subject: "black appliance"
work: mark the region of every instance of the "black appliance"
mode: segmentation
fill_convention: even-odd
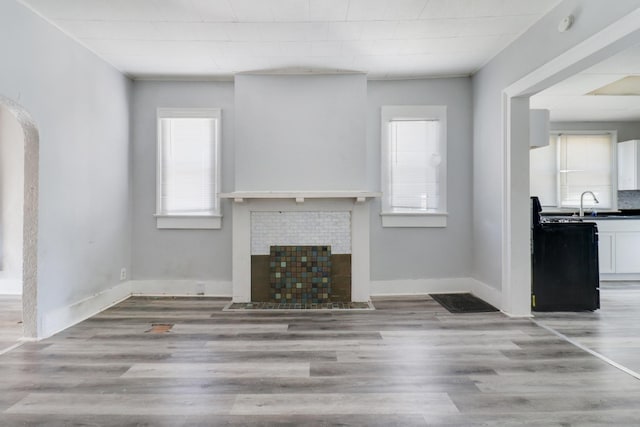
[[[578,218],[564,218],[562,222],[544,221],[540,217],[541,206],[537,197],[531,197],[532,225],[531,229],[532,237],[531,251],[532,257],[532,311],[592,311],[600,308],[599,291],[598,243],[597,227],[595,223],[583,222]]]

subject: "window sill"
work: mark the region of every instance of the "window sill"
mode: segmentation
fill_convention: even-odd
[[[157,226],[158,229],[221,229],[222,223],[222,215],[181,215],[159,214],[155,214]]]
[[[423,213],[425,212],[384,212],[379,215],[381,215],[383,227],[404,227],[425,228],[446,227],[448,214],[445,212]]]

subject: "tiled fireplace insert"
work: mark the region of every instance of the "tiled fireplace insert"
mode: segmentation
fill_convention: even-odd
[[[351,254],[331,254],[331,246],[270,246],[270,255],[251,255],[251,301],[256,302],[265,302],[295,304],[320,304],[334,302],[351,302]]]

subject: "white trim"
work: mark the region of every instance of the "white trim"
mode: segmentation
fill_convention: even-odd
[[[85,298],[70,305],[56,309],[50,312],[44,313],[41,319],[40,332],[38,338],[43,339],[49,337],[82,321],[87,319],[124,300],[131,295],[130,286],[130,282],[124,282],[92,296]]]
[[[133,280],[121,283],[111,288],[65,307],[60,308],[44,315],[41,322],[41,334],[38,339],[45,339],[93,316],[125,300],[131,296],[194,296],[232,298],[234,282],[222,280],[203,280],[187,279],[185,280]],[[407,295],[420,295],[432,293],[454,292],[469,292],[499,308],[499,292],[483,283],[471,278],[456,278],[378,281],[367,282],[366,295],[355,289],[354,301],[365,302],[369,301],[369,292],[374,296]],[[354,257],[352,261],[356,268],[369,267],[366,259],[359,260]],[[368,212],[365,205],[356,205],[364,213]],[[361,224],[363,230],[356,231],[357,234],[367,229],[368,224]]]
[[[437,119],[441,124],[440,128],[439,153],[442,160],[439,171],[439,190],[440,194],[439,209],[434,213],[446,215],[447,205],[447,107],[443,105],[393,105],[381,107],[381,146],[381,188],[382,192],[381,215],[397,215],[394,219],[382,217],[383,227],[446,227],[446,216],[438,220],[434,219],[420,221],[403,213],[397,213],[390,205],[390,176],[391,172],[390,161],[390,149],[389,122],[396,120]],[[426,215],[434,215],[430,212],[423,211],[415,213]]]
[[[2,349],[0,349],[0,356],[10,352],[11,351],[23,345],[27,341],[18,341],[18,342],[6,348]]]
[[[371,281],[371,296],[416,295],[421,295],[435,293],[464,293],[469,292],[491,304],[496,307],[500,307],[500,292],[484,283],[469,277],[464,277],[460,278],[415,279],[379,281]]]
[[[492,287],[485,283],[475,279],[469,278],[469,283],[471,287],[471,293],[483,300],[487,302],[497,308],[501,309],[502,300],[502,296],[501,292],[497,289]],[[501,311],[504,313],[504,310]]]
[[[134,280],[130,281],[131,295],[136,296],[195,296],[218,297],[226,297],[231,298],[232,294],[232,281],[200,280],[188,280]]]
[[[447,221],[448,213],[444,212],[432,213],[411,213],[389,212],[381,212],[382,227],[447,227]]]
[[[163,215],[155,214],[158,229],[221,229],[222,225],[222,215],[186,215],[182,216],[178,215]]]
[[[628,36],[632,36],[639,30],[640,14],[640,7],[615,22],[559,55],[530,73],[524,76],[503,90],[510,97],[533,94],[545,89],[571,75],[608,57],[602,55],[602,50],[606,49],[619,42],[624,42]],[[632,40],[629,40],[629,47],[636,43]],[[585,63],[592,57],[593,63]],[[600,57],[594,58],[598,53]],[[585,64],[581,64],[584,60]],[[577,65],[581,65],[578,69]]]
[[[0,278],[0,295],[18,295],[16,296],[22,295],[23,289],[23,285],[21,280],[19,279],[4,278]]]
[[[221,119],[221,108],[169,108],[161,107],[157,109],[157,119],[168,118],[202,118]]]
[[[113,287],[69,305],[44,314],[41,319],[39,339],[45,339],[91,317],[96,315],[112,306],[121,302],[133,295],[156,296],[201,296],[230,298],[232,293],[232,286],[230,281],[173,280],[134,280],[121,283]]]
[[[221,146],[222,110],[218,108],[162,108],[157,108],[156,127],[157,136],[156,157],[156,213],[158,229],[221,229],[221,213],[220,194],[221,184]],[[160,121],[164,118],[208,118],[216,120],[216,131],[213,143],[215,181],[213,191],[215,195],[214,202],[214,212],[210,215],[183,215],[164,212],[161,201],[162,197],[162,126]]]
[[[354,199],[358,202],[363,202],[368,199],[377,198],[382,196],[382,192],[354,191],[234,191],[236,192],[221,193],[219,198],[228,199],[232,199],[237,203],[241,203],[245,200],[256,199],[293,199],[298,203],[304,203],[305,199],[342,199],[347,198]]]
[[[413,295],[420,295],[432,293],[442,293],[447,292],[454,293],[471,292],[474,285],[470,282],[474,279],[466,278],[450,278],[428,279],[410,279],[371,281],[371,296]]]

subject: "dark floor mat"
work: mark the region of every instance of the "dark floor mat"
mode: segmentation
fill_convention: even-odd
[[[495,307],[469,293],[454,293],[450,294],[431,294],[430,296],[439,303],[451,313],[471,313],[492,312],[499,311]]]

